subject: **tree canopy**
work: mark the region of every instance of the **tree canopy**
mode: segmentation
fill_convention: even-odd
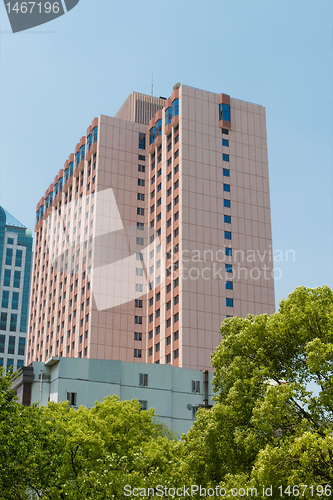
[[[124,498],[124,486],[136,487],[140,498],[147,498],[146,491],[159,485],[175,488],[191,484],[213,489],[217,486],[234,498],[253,496],[265,498],[330,496],[330,487],[333,481],[333,292],[326,286],[314,289],[298,288],[282,302],[276,314],[225,319],[221,327],[222,341],[213,355],[215,404],[210,410],[198,410],[196,421],[188,433],[178,440],[156,423],[153,410],[143,411],[137,401],[121,401],[114,395],[90,409],[82,407],[75,411],[65,403],[50,403],[48,408],[24,407],[18,404],[11,389],[9,377],[0,377],[0,499],[26,499],[40,496],[47,500],[69,499],[74,500]],[[198,492],[191,497],[200,498]],[[185,495],[176,498],[189,498]]]

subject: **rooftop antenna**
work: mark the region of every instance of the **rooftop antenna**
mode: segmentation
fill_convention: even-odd
[[[151,92],[151,96],[153,96],[153,74],[152,72],[152,77]]]

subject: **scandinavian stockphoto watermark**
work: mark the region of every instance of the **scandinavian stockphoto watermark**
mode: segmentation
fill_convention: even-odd
[[[226,289],[234,281],[254,283],[259,280],[264,281],[281,278],[282,270],[274,265],[280,262],[295,262],[295,251],[273,251],[270,247],[261,252],[248,249],[244,251],[229,247],[217,248],[214,251],[203,246],[201,250],[191,250],[181,249],[178,243],[171,248],[167,241],[162,245],[160,232],[142,222],[130,223],[125,205],[119,208],[113,189],[109,188],[69,201],[56,210],[52,209],[53,199],[45,202],[43,230],[47,248],[47,255],[51,268],[47,278],[51,281],[53,270],[60,275],[72,277],[87,276],[98,311],[105,310],[139,299],[163,283],[167,277],[171,280],[220,280],[226,282]]]
[[[3,0],[13,33],[20,32],[49,22],[63,15],[73,9],[78,4],[80,0],[63,0],[51,1],[43,0],[32,2],[34,1],[27,1]]]
[[[124,497],[129,497],[134,498],[139,497],[143,498],[156,497],[172,498],[200,497],[226,497],[230,498],[237,497],[274,497],[283,497],[287,496],[296,497],[326,497],[331,496],[331,485],[309,485],[301,484],[299,485],[281,485],[273,487],[272,484],[268,486],[264,485],[259,488],[233,488],[227,491],[225,488],[218,486],[206,488],[199,485],[184,485],[180,487],[173,487],[162,485],[158,485],[152,488],[140,488],[129,485],[124,485]]]

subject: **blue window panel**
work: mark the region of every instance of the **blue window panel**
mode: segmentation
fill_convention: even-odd
[[[9,245],[13,245],[14,243],[14,239],[12,238],[8,238],[7,241],[8,246]]]
[[[69,178],[73,176],[73,162],[70,162],[69,165]]]
[[[140,132],[139,135],[139,149],[141,149],[145,150],[146,147],[145,140],[146,137],[145,134]]]
[[[156,134],[156,127],[152,127],[149,131],[149,145],[150,145],[155,142]]]
[[[80,149],[80,161],[84,161],[85,157],[85,145],[82,145]]]
[[[17,360],[17,369],[18,369],[24,366],[24,360]]]
[[[78,151],[75,155],[75,168],[77,168],[80,162],[80,151]]]
[[[233,239],[231,237],[231,232],[227,231],[224,231],[224,238],[228,240],[229,240]]]
[[[4,330],[6,330],[7,318],[7,313],[1,312],[0,319],[0,330],[6,331]]]
[[[220,104],[219,107],[219,120],[229,121],[230,123],[230,105],[226,104]]]
[[[10,331],[15,332],[17,328],[17,314],[11,314],[10,323]]]
[[[13,292],[12,299],[12,309],[14,310],[18,310],[19,298],[19,293],[17,292]]]
[[[232,248],[225,247],[225,255],[228,256],[232,256]]]
[[[165,126],[168,126],[166,125],[171,124],[172,116],[172,108],[170,107],[165,110]]]
[[[231,223],[231,216],[229,215],[224,215],[224,222],[227,223]]]
[[[13,373],[14,361],[13,359],[7,359],[7,372],[12,373]]]
[[[4,362],[3,364],[4,361],[3,358],[0,358],[0,367],[3,367]]]
[[[223,191],[228,192],[230,192],[230,185],[228,184],[223,184]]]
[[[224,199],[224,207],[230,208],[231,207],[231,203],[230,200],[226,199]]]
[[[5,335],[0,335],[0,353],[4,353],[5,351]]]
[[[174,101],[172,103],[172,119],[175,116],[179,115],[179,99],[177,98],[178,99],[174,99]]]
[[[96,143],[98,138],[98,127],[94,127],[92,131],[93,141],[93,143]]]
[[[225,288],[229,290],[233,290],[233,282],[230,281],[226,281],[225,284]]]
[[[230,315],[226,315],[226,318],[232,318],[234,316]]]
[[[19,271],[15,271],[14,274],[14,282],[13,284],[14,288],[20,288],[20,286],[21,272]]]
[[[92,143],[92,134],[91,134],[87,136],[87,149],[89,152],[90,147],[91,149]]]
[[[156,137],[162,135],[162,119],[159,119],[156,123]]]
[[[230,170],[228,169],[223,168],[223,176],[230,177]]]
[[[6,265],[12,266],[10,265],[12,265],[13,249],[11,248],[7,248],[6,253]]]
[[[222,139],[222,145],[226,147],[229,147],[229,140],[225,139]]]
[[[232,273],[232,265],[230,264],[225,264],[225,271],[228,273]]]
[[[15,267],[21,267],[22,265],[22,254],[23,254],[22,250],[16,250],[15,261]]]
[[[233,307],[233,299],[231,298],[226,298],[226,306],[229,307]]]
[[[229,155],[224,153],[223,154],[223,161],[229,162]]]
[[[2,308],[3,308],[7,309],[8,308],[9,298],[9,291],[5,291],[4,289],[2,297]]]
[[[25,352],[25,338],[21,337],[19,338],[18,355],[24,356]]]
[[[8,287],[10,286],[11,276],[11,270],[9,269],[5,269],[4,278],[4,286]]]

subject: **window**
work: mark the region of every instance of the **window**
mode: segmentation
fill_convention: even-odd
[[[229,307],[233,307],[233,299],[231,298],[226,298],[226,306]]]
[[[138,308],[142,308],[142,300],[135,299],[135,307]]]
[[[174,332],[174,341],[178,340],[179,338],[179,330],[178,330]]]
[[[9,336],[8,347],[8,354],[9,354],[13,355],[15,352],[15,337],[13,336]]]
[[[162,169],[159,169],[158,172],[158,177],[160,177],[162,173]]]
[[[157,192],[159,192],[160,191],[162,186],[161,187],[161,183],[159,184],[158,184],[157,188]]]
[[[138,193],[137,195],[137,199],[140,201],[144,201],[144,194],[142,193]]]
[[[10,374],[11,373],[13,372],[14,360],[12,359],[7,359],[7,370]]]
[[[6,255],[6,263],[5,261],[6,265],[12,266],[10,265],[12,265],[13,249],[11,248],[7,248]]]
[[[176,159],[179,155],[179,148],[174,154],[174,159]]]
[[[160,316],[160,309],[159,307],[156,311],[156,318],[159,318]]]
[[[179,320],[179,313],[176,313],[174,316],[174,323],[178,322]]]
[[[11,276],[11,270],[9,269],[5,269],[4,276],[4,286],[8,287],[10,286]]]
[[[155,334],[156,336],[160,334],[160,326],[157,326],[155,329]]]
[[[160,351],[160,343],[157,343],[155,346],[155,351],[156,353]]]
[[[145,147],[145,134],[143,133],[139,133],[139,149],[145,149],[146,145]]]
[[[232,273],[232,265],[230,264],[225,264],[225,271],[228,273]]]
[[[142,357],[142,353],[141,349],[134,349],[134,357],[136,358],[140,358]]]
[[[229,147],[229,140],[222,138],[222,146]]]
[[[174,189],[177,189],[179,186],[179,180],[177,180],[174,184]]]
[[[179,164],[175,166],[174,169],[174,174],[176,174],[179,170]]]
[[[10,323],[10,331],[15,332],[17,328],[17,314],[11,314]]]
[[[76,406],[77,397],[77,393],[73,392],[67,392],[67,401],[68,401],[70,406]]]
[[[141,404],[141,409],[142,411],[146,411],[148,408],[148,402],[143,400],[139,400],[140,406]]]
[[[139,245],[143,245],[144,243],[144,238],[141,238],[137,237],[136,240],[136,244]]]
[[[141,268],[136,268],[136,275],[139,276],[143,276],[143,269]]]
[[[166,340],[166,345],[170,345],[171,343],[171,335],[167,337]]]
[[[222,157],[223,161],[229,162],[229,155],[224,153],[223,153]]]
[[[179,201],[179,195],[177,195],[174,199],[174,205],[177,205]]]
[[[13,245],[14,243],[14,239],[12,238],[7,238],[7,244],[9,245]]]
[[[233,290],[233,282],[230,281],[226,281],[225,284],[225,288],[229,290]]]
[[[179,295],[178,295],[174,297],[174,305],[178,304],[179,302]]]
[[[145,186],[145,180],[143,179],[138,179],[138,186]]]
[[[171,301],[168,301],[166,305],[166,309],[167,311],[171,309]]]
[[[148,374],[144,373],[139,373],[139,385],[142,386],[147,387],[148,385]]]
[[[174,352],[174,359],[177,359],[179,356],[179,349],[176,349]]]
[[[228,184],[223,184],[223,191],[228,192],[230,192],[230,185]]]
[[[167,206],[167,212],[171,211],[172,205],[170,202]]]
[[[223,203],[224,207],[230,208],[231,207],[231,203],[230,200],[226,199],[225,198]]]
[[[230,105],[226,104],[220,104],[219,107],[219,120],[229,121],[230,123]]]
[[[6,308],[8,308],[9,298],[9,291],[3,291],[2,302],[2,308],[8,309]]]
[[[21,272],[19,271],[14,271],[14,282],[13,284],[14,288],[20,288],[20,280]]]
[[[198,381],[192,380],[192,392],[195,393],[200,393],[200,381]]]
[[[144,229],[144,224],[140,222],[137,222],[137,229],[142,230]]]
[[[143,292],[143,285],[141,284],[136,284],[135,287],[135,291],[139,292]]]
[[[179,211],[177,211],[174,215],[174,221],[178,220],[179,216]]]
[[[153,185],[155,181],[155,174],[151,179],[151,185]]]
[[[17,310],[18,310],[19,297],[19,293],[17,292],[13,292],[12,297],[12,309]]]
[[[5,343],[5,335],[0,335],[0,353],[4,353]]]
[[[224,215],[224,222],[227,223],[231,223],[231,216],[227,215]]]
[[[232,248],[230,248],[226,247],[225,250],[225,255],[228,256],[232,256]]]
[[[174,288],[178,287],[179,283],[179,278],[176,278],[174,281]]]
[[[139,252],[137,252],[136,255],[136,260],[143,261],[143,254]]]
[[[16,250],[15,261],[15,266],[17,267],[21,267],[22,263],[22,250]]]
[[[166,328],[167,328],[171,326],[171,318],[168,318],[166,322]]]
[[[179,100],[177,97],[172,103],[172,119],[175,116],[179,115]]]
[[[167,227],[168,229],[171,225],[171,219],[167,220]]]
[[[230,177],[230,170],[228,169],[223,168],[223,176]]]
[[[140,316],[135,316],[135,324],[142,324],[142,317]]]
[[[171,354],[170,353],[166,355],[166,362],[167,364],[171,362]]]
[[[156,220],[158,223],[161,219],[161,213],[159,213],[156,218]]]
[[[137,210],[137,215],[142,215],[143,217],[144,213],[144,208],[142,208],[138,207]]]
[[[157,201],[157,206],[158,208],[161,204],[161,199],[160,197]]]
[[[138,155],[139,162],[140,161],[145,161],[145,156],[143,155]]]
[[[176,228],[174,231],[174,237],[177,237],[179,233],[179,228]]]
[[[168,284],[166,288],[166,292],[167,294],[171,292],[171,284],[172,283]],[[170,270],[170,275],[171,273],[171,268]]]
[[[229,231],[224,231],[224,238],[228,240],[231,240],[231,232]]]
[[[229,133],[228,129],[226,129],[222,128],[222,134],[228,135]]]

